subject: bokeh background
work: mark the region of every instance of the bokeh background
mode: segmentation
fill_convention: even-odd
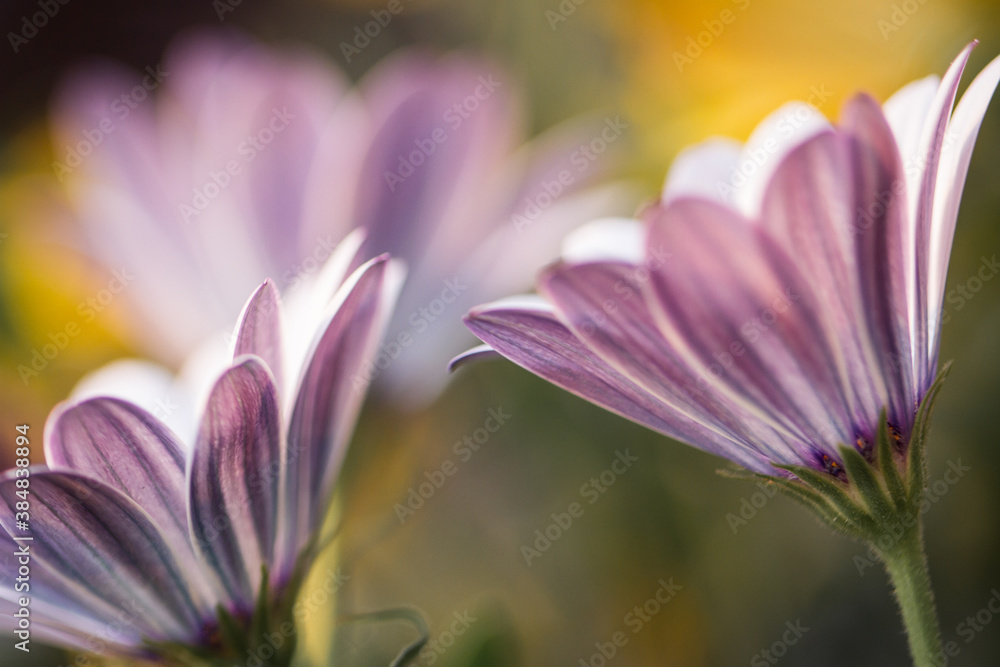
[[[337,615],[411,604],[425,612],[437,650],[424,650],[415,665],[604,665],[599,648],[623,630],[628,639],[607,665],[715,666],[772,664],[762,654],[792,626],[809,629],[780,656],[780,665],[907,665],[905,638],[881,568],[866,566],[864,547],[832,535],[783,498],[768,499],[743,525],[730,522],[759,489],[715,475],[720,462],[599,410],[501,361],[463,369],[433,406],[404,412],[374,397],[365,408],[336,502],[343,526],[326,564],[349,575],[336,600],[311,618],[303,664],[385,665],[413,633],[405,624],[336,625]],[[852,92],[863,89],[882,99],[911,79],[942,71],[966,42],[980,39],[968,71],[975,72],[1000,51],[1000,3],[924,0],[869,1],[715,0],[699,3],[641,0],[404,0],[404,10],[350,63],[340,48],[385,0],[230,1],[220,19],[219,2],[71,0],[15,54],[8,41],[38,2],[11,0],[0,5],[0,328],[0,461],[9,466],[15,424],[31,423],[38,454],[45,416],[85,372],[137,350],[127,299],[116,300],[34,380],[25,386],[15,368],[75,313],[77,303],[107,283],[107,275],[65,241],[67,226],[51,167],[48,113],[53,90],[72,67],[97,55],[141,68],[158,61],[172,38],[193,28],[242,29],[267,44],[307,43],[355,79],[392,51],[408,45],[485,53],[511,70],[524,88],[532,134],[589,111],[620,113],[630,126],[616,175],[634,181],[642,198],[655,196],[672,157],[685,145],[717,133],[744,139],[759,119],[788,99],[810,99],[832,118]],[[927,515],[928,548],[944,637],[962,649],[950,665],[1000,665],[1000,617],[971,635],[958,625],[979,612],[1000,587],[1000,279],[948,310],[941,358],[957,360],[938,409],[930,445],[931,480],[941,480],[950,463],[969,468],[955,484],[945,485]],[[948,281],[950,290],[968,282],[1000,249],[1000,108],[986,116],[968,179]],[[583,501],[584,514],[529,565],[521,553],[570,503]],[[458,471],[404,522],[393,507],[450,459]],[[638,460],[591,504],[580,489],[626,450]],[[453,448],[483,425],[491,408],[510,416],[466,461]],[[37,647],[27,659],[3,640],[0,663],[33,665],[70,664],[67,655]],[[630,612],[654,596],[662,581],[681,587],[670,601],[638,626]],[[688,52],[691,39],[715,28],[708,45]],[[723,11],[736,18],[718,29]]]

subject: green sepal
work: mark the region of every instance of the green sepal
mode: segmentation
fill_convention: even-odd
[[[895,459],[895,450],[889,430],[887,411],[883,408],[879,417],[879,426],[876,433],[876,448],[877,464],[882,477],[885,481],[891,499],[897,509],[902,511],[907,505],[907,493]]]
[[[879,524],[894,514],[893,505],[887,496],[887,492],[880,483],[871,464],[853,447],[840,445],[838,449],[851,484],[857,491],[875,519]]]
[[[916,511],[928,478],[925,447],[930,424],[930,420],[936,399],[952,366],[952,362],[948,361],[943,365],[934,382],[926,393],[918,408],[916,415],[907,453],[908,495],[908,503],[911,511]]]
[[[716,474],[727,479],[733,479],[745,481],[753,481],[759,479],[765,479],[769,481],[775,479],[770,476],[752,472],[744,468],[738,467],[730,467],[726,468],[721,468],[716,470]]]
[[[930,667],[942,655],[940,634],[922,542],[919,503],[927,485],[926,443],[933,407],[951,366],[950,362],[944,365],[917,407],[905,457],[905,475],[898,469],[897,454],[885,408],[881,411],[876,435],[875,460],[869,463],[857,448],[838,445],[847,479],[846,485],[833,476],[802,466],[772,464],[796,475],[798,480],[764,476],[781,490],[807,507],[825,524],[844,534],[869,543],[872,550],[885,564],[901,611],[914,664],[920,667]],[[728,477],[754,479],[754,473],[739,474],[727,470],[718,472]]]
[[[152,641],[146,640],[144,644],[150,651],[158,656],[158,663],[188,667],[214,667],[218,658],[206,649],[177,642]],[[113,660],[110,664],[116,664]]]
[[[216,606],[216,613],[219,632],[225,645],[229,647],[238,655],[242,655],[247,651],[248,647],[246,639],[245,629],[241,623],[230,614],[221,603]]]
[[[269,620],[270,603],[269,586],[269,573],[267,563],[261,564],[261,574],[260,591],[258,595],[256,605],[250,625],[250,643],[253,648],[259,644],[264,633],[270,629]]]
[[[797,481],[786,477],[766,475],[739,468],[722,468],[715,472],[725,478],[773,484],[779,492],[803,505],[812,512],[822,524],[853,539],[864,539],[867,534],[851,521],[821,493]]]
[[[822,524],[853,539],[861,539],[865,536],[862,530],[835,508],[824,496],[803,484],[797,483],[793,480],[774,476],[760,476],[776,485],[778,491],[802,504],[813,512]]]
[[[842,482],[805,466],[774,464],[777,468],[786,470],[797,476],[806,484],[814,489],[829,502],[854,526],[864,534],[874,534],[877,528],[871,516],[851,498]]]

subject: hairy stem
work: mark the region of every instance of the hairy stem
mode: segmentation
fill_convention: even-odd
[[[895,590],[895,595],[900,608],[908,638],[910,651],[915,667],[940,667],[942,658],[941,638],[926,557],[924,552],[921,527],[919,520],[891,548],[879,551]]]

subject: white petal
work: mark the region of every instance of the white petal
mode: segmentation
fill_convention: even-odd
[[[733,204],[730,179],[740,162],[742,146],[738,141],[728,138],[716,137],[682,150],[672,163],[664,186],[662,198],[666,201],[682,196],[699,196],[717,200],[726,204]]]
[[[813,106],[804,102],[793,101],[785,104],[767,117],[756,127],[743,148],[738,161],[730,175],[728,184],[732,189],[730,195],[736,208],[752,220],[757,218],[768,181],[782,159],[796,146],[813,136],[831,127],[830,122]]]
[[[349,274],[357,265],[358,254],[365,239],[365,231],[357,229],[350,233],[339,243],[319,270],[311,275],[301,276],[299,282],[291,286],[282,296],[283,315],[282,330],[284,350],[284,367],[286,380],[293,386],[301,371],[304,361],[319,327],[328,313],[330,302]]]
[[[92,397],[105,396],[123,399],[144,409],[162,421],[177,434],[184,445],[189,445],[194,431],[196,404],[186,386],[178,382],[169,369],[151,362],[137,359],[122,359],[110,363],[84,376],[71,391],[70,401],[75,403]]]
[[[477,307],[476,311],[481,311],[497,309],[510,309],[527,310],[548,313],[554,313],[554,308],[551,303],[541,296],[536,294],[522,294],[502,298],[481,306]]]
[[[929,336],[929,350],[936,350],[938,333],[940,325],[938,321],[943,296],[958,210],[976,138],[984,115],[1000,79],[1000,56],[979,73],[967,89],[958,103],[949,123],[942,150],[935,190],[934,207],[929,253],[928,290],[928,312],[932,320]]]
[[[605,218],[588,223],[580,227],[567,236],[563,243],[562,256],[563,260],[573,263],[613,260],[637,264],[644,260],[646,229],[641,221],[625,218]]]
[[[889,98],[882,106],[900,152],[907,183],[908,210],[913,212],[925,165],[921,151],[921,143],[930,108],[940,85],[940,77],[932,75],[906,85]]]
[[[199,421],[213,386],[220,376],[232,363],[232,331],[220,330],[207,338],[188,356],[176,377],[177,392],[186,397],[186,423],[174,430],[190,448],[195,441]]]

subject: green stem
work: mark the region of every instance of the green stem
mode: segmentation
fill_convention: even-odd
[[[879,551],[895,590],[896,598],[902,613],[904,624],[908,637],[910,651],[915,667],[939,667],[942,654],[941,638],[927,563],[924,550],[919,520],[889,549]]]

